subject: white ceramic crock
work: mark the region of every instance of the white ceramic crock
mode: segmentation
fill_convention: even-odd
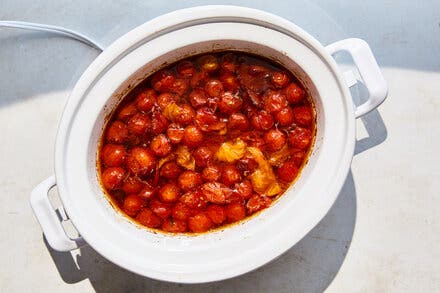
[[[193,283],[221,280],[248,272],[272,260],[294,245],[322,219],[335,201],[349,170],[355,144],[355,119],[378,106],[386,98],[387,86],[367,44],[360,39],[347,39],[325,47],[299,27],[284,19],[258,10],[229,6],[205,6],[176,11],[156,18],[132,30],[108,47],[89,67],[77,83],[66,105],[57,135],[55,157],[55,174],[36,187],[31,196],[31,205],[49,243],[55,250],[68,251],[87,243],[109,260],[133,272],[152,278],[174,282]],[[249,220],[224,230],[195,236],[175,236],[155,233],[135,225],[112,208],[99,185],[95,166],[97,145],[106,117],[127,91],[160,67],[190,55],[222,49],[245,51],[265,56],[282,64],[294,73],[312,94],[317,109],[317,136],[310,159],[296,184],[271,207]],[[371,96],[366,103],[355,108],[346,84],[331,54],[344,50],[350,53]],[[56,183],[64,208],[81,237],[71,240],[64,231],[59,219],[48,201],[47,193]]]

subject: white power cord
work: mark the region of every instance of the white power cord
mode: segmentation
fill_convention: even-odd
[[[24,29],[40,31],[44,31],[58,34],[66,36],[75,39],[95,48],[103,52],[104,47],[97,42],[86,36],[82,34],[72,30],[57,26],[42,24],[25,22],[17,21],[0,21],[0,27]]]

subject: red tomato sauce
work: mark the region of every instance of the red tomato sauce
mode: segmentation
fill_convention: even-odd
[[[310,95],[293,75],[283,67],[261,57],[238,52],[227,51],[186,58],[153,74],[131,91],[121,102],[109,119],[104,130],[98,152],[98,171],[102,186],[114,206],[140,225],[170,233],[202,233],[241,221],[263,209],[267,208],[286,191],[295,180],[306,162],[314,141],[315,131],[315,109]]]

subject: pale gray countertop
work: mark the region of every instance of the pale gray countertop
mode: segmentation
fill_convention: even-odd
[[[88,246],[72,254],[55,252],[45,244],[41,230],[29,207],[29,195],[34,186],[53,172],[54,143],[58,122],[70,90],[87,65],[97,56],[97,52],[80,43],[50,34],[0,29],[0,120],[1,130],[0,157],[0,230],[2,234],[0,245],[0,292],[48,292],[52,291],[77,292],[240,292],[319,292],[327,289],[331,292],[427,292],[440,291],[440,155],[440,1],[323,1],[183,1],[174,3],[165,1],[30,1],[1,0],[0,5],[0,20],[22,20],[60,25],[80,31],[97,39],[107,45],[129,30],[157,15],[179,8],[204,4],[233,4],[258,8],[283,16],[301,26],[324,44],[348,37],[361,37],[370,44],[389,84],[389,97],[381,107],[358,122],[358,140],[351,170],[337,201],[324,219],[302,240],[276,261],[246,275],[222,282],[197,285],[184,285],[165,283],[141,277],[124,270],[106,260]]]

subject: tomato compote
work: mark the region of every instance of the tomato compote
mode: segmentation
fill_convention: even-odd
[[[109,119],[104,130],[98,154],[98,172],[103,187],[114,205],[139,224],[169,233],[200,233],[240,221],[269,206],[293,183],[307,160],[315,136],[315,111],[310,95],[293,75],[283,67],[264,58],[239,52],[228,51],[191,57],[177,62],[153,74],[131,91],[121,102]]]

